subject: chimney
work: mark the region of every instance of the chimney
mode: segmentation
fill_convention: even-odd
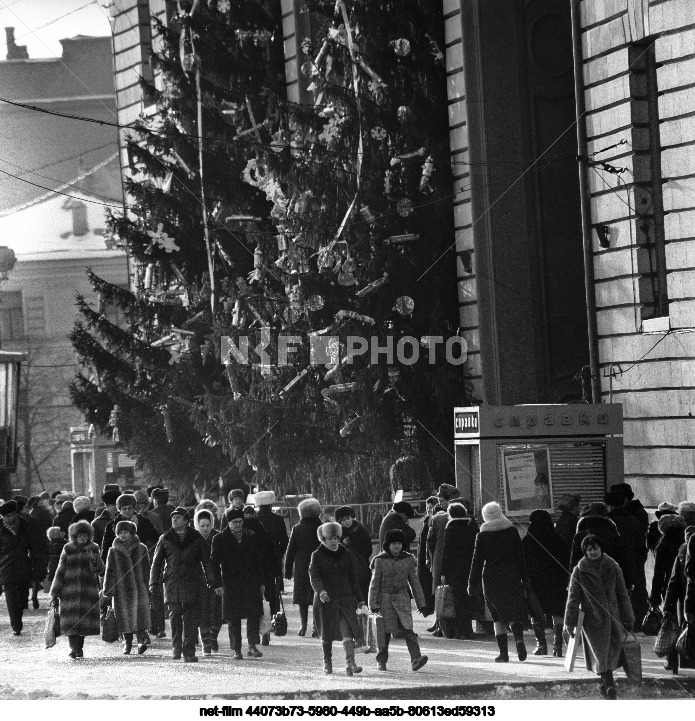
[[[15,42],[14,27],[5,27],[7,51],[6,60],[25,60],[29,58],[26,46],[17,46]]]

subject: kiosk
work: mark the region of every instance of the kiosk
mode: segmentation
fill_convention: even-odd
[[[582,504],[603,500],[608,487],[624,480],[622,404],[578,404],[574,405],[537,405],[460,407],[454,409],[454,430],[457,486],[464,497],[471,501],[476,517],[480,516],[482,506],[491,501],[498,501],[506,514],[524,523],[534,509],[543,508],[555,514],[556,499],[566,493],[581,494]]]

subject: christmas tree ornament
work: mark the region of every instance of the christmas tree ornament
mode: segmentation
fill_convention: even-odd
[[[338,276],[338,283],[343,286],[348,286],[356,284],[357,282],[354,276],[354,272],[356,268],[356,264],[352,258],[348,257],[342,264],[340,272]]]
[[[356,387],[358,383],[352,382],[348,383],[334,384],[321,390],[321,393],[324,399],[329,399],[335,395],[339,395],[353,391]]]
[[[248,278],[249,283],[261,281],[262,276],[263,265],[264,257],[263,252],[260,246],[257,246],[254,251],[253,270],[249,273]]]
[[[347,421],[340,430],[339,433],[341,437],[346,437],[351,434],[356,427],[356,425],[360,419],[360,415],[355,415],[355,417]]]
[[[382,277],[375,280],[360,290],[356,292],[356,296],[361,298],[365,296],[386,284],[388,280],[388,273],[384,273]]]
[[[161,408],[164,422],[164,425],[167,441],[170,444],[174,442],[172,415],[168,404],[163,404]]]
[[[409,217],[414,211],[414,206],[412,201],[408,198],[404,198],[399,200],[396,207],[398,214],[402,217]]]
[[[434,158],[430,154],[427,158],[423,166],[422,176],[419,185],[419,191],[425,194],[430,194],[434,192],[433,188],[430,181],[434,170]]]
[[[419,240],[419,234],[407,233],[405,234],[395,235],[390,237],[384,241],[384,245],[400,245],[410,243]]]
[[[394,308],[401,316],[406,316],[412,314],[415,306],[413,299],[408,296],[402,296],[397,299],[395,303]]]
[[[299,373],[280,391],[279,396],[283,400],[291,390],[302,380],[306,377],[309,372],[309,368],[306,368]]]
[[[119,443],[120,441],[119,427],[118,426],[120,419],[120,406],[116,403],[112,408],[109,419],[108,424],[112,429],[112,439],[114,443]]]
[[[230,0],[217,0],[217,8],[220,13],[225,14],[229,12],[231,7]]]
[[[360,213],[364,221],[371,224],[375,222],[376,218],[370,207],[366,205],[362,205],[360,209]]]
[[[375,325],[376,322],[374,318],[348,310],[341,310],[336,313],[335,317],[338,322],[342,322],[348,320],[352,320],[369,325]]]
[[[392,174],[392,170],[386,170],[384,177],[384,194],[388,196],[391,192]]]
[[[370,133],[373,138],[378,141],[384,140],[387,136],[387,131],[383,127],[379,126],[375,126],[375,127],[371,129]]]
[[[391,159],[390,163],[392,167],[398,165],[405,160],[413,160],[426,156],[427,150],[424,146],[418,149],[407,153],[402,153]],[[406,111],[411,112],[409,108],[402,106],[398,111],[400,121],[400,113],[404,107]]]
[[[306,299],[304,303],[304,307],[308,310],[314,312],[320,310],[324,307],[325,301],[321,295],[315,294],[310,296]]]
[[[397,117],[399,122],[404,125],[410,123],[411,123],[415,120],[415,116],[411,108],[408,106],[402,105],[397,110]]]
[[[180,250],[180,247],[175,242],[174,238],[168,235],[163,229],[163,223],[160,222],[157,227],[156,231],[149,230],[145,232],[150,236],[151,240],[150,248],[156,246],[168,253]]]
[[[410,43],[406,38],[401,38],[396,40],[391,41],[390,45],[393,50],[397,56],[401,57],[405,57],[409,54],[411,49]]]
[[[445,62],[444,55],[439,46],[436,40],[435,40],[425,33],[425,37],[429,42],[429,48],[430,52],[434,58],[435,62],[441,66],[444,66]]]
[[[144,285],[144,289],[148,291],[152,290],[153,286],[153,281],[154,271],[155,267],[153,263],[149,263],[146,268],[145,273]]]
[[[180,60],[182,68],[185,73],[192,73],[197,68],[199,61],[196,55],[193,47],[192,32],[189,25],[186,22],[180,37]]]

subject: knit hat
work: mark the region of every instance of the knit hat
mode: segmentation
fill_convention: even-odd
[[[89,498],[85,496],[78,496],[73,502],[73,506],[76,513],[80,513],[83,511],[89,510],[91,506],[91,502]]]
[[[392,508],[395,512],[400,513],[406,515],[410,519],[414,518],[415,514],[413,509],[410,503],[403,501],[401,501],[394,504]]]
[[[228,497],[230,502],[235,498],[240,498],[245,501],[246,495],[242,489],[234,489],[229,493],[229,497]]]
[[[17,512],[18,509],[16,501],[10,500],[0,505],[0,516],[6,516]]]
[[[467,510],[463,504],[458,502],[454,502],[449,505],[447,510],[450,518],[466,518],[468,514]]]
[[[438,497],[449,501],[454,499],[460,497],[461,494],[458,488],[446,483],[442,483],[439,487],[437,494]]]
[[[235,519],[242,519],[243,521],[244,516],[244,512],[242,509],[228,508],[225,513],[225,517],[228,523]]]
[[[656,518],[658,519],[667,514],[676,514],[677,510],[675,506],[668,502],[663,502],[659,504],[655,513]]]
[[[659,530],[663,535],[670,529],[685,529],[687,525],[686,521],[681,515],[668,513],[659,518],[658,525]]]
[[[120,510],[125,506],[133,506],[133,507],[137,505],[137,501],[134,495],[130,494],[122,494],[117,498],[116,503],[117,509]]]
[[[173,518],[174,515],[180,515],[184,517],[188,521],[190,520],[190,516],[188,511],[183,507],[179,506],[174,509],[169,516]]]
[[[336,509],[334,513],[335,520],[339,522],[344,518],[350,517],[355,518],[356,516],[355,512],[353,508],[349,506],[341,506]]]
[[[162,487],[157,487],[152,490],[151,497],[154,501],[162,501],[166,503],[169,499],[170,494],[169,489]]]
[[[259,491],[254,494],[254,502],[257,507],[271,505],[276,501],[275,493],[271,490],[269,491]]]
[[[135,497],[138,504],[145,504],[149,505],[150,500],[149,496],[145,490],[139,489],[134,493],[134,497]]]
[[[493,501],[486,504],[482,509],[482,516],[484,521],[487,522],[500,519],[504,517],[503,511],[501,507],[498,503]]]
[[[116,535],[122,531],[130,531],[131,535],[135,535],[137,530],[135,524],[129,521],[123,520],[116,523],[115,531]]]
[[[677,510],[678,514],[683,517],[688,525],[695,523],[695,503],[692,502],[683,501],[679,503]],[[1,507],[0,512],[1,514]]]
[[[405,534],[399,529],[391,529],[386,532],[384,538],[383,548],[386,550],[390,544],[395,542],[399,542],[405,546],[406,542]]]
[[[112,505],[116,504],[118,499],[120,495],[120,491],[116,490],[108,490],[103,493],[101,497],[102,502],[106,505]]]

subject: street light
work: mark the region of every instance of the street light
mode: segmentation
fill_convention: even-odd
[[[18,404],[21,362],[26,360],[27,354],[19,352],[0,351],[0,498],[9,499],[13,493],[9,480],[9,475],[16,470],[17,462],[17,426]]]

